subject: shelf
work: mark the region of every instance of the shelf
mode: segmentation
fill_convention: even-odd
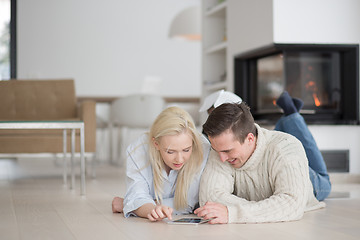
[[[206,12],[205,15],[207,17],[225,17],[226,15],[226,5],[227,5],[226,1],[225,1],[221,3],[209,8]]]
[[[202,97],[205,97],[214,92],[222,89],[227,90],[229,86],[229,80],[226,75],[227,69],[227,55],[228,43],[226,38],[227,20],[227,9],[229,6],[230,2],[225,0],[224,1],[214,0],[202,0],[203,7],[202,18],[203,37],[202,60],[203,69],[202,82]]]
[[[205,51],[207,54],[216,53],[216,52],[225,51],[227,47],[227,42],[225,41],[220,43],[214,45],[214,46],[207,48]]]

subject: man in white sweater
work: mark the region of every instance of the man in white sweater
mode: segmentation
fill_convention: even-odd
[[[213,111],[203,126],[204,133],[208,135],[213,149],[210,154],[209,159],[201,180],[199,198],[200,196],[200,206],[194,213],[206,219],[214,218],[209,223],[253,223],[290,221],[301,219],[305,211],[317,209],[325,206],[324,202],[319,202],[314,196],[312,184],[309,177],[308,160],[301,142],[291,135],[277,131],[270,131],[260,127],[255,123],[248,106],[243,102],[239,104],[233,103],[222,104]]]

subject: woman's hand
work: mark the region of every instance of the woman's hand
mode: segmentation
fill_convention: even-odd
[[[123,211],[124,203],[123,205],[124,199],[125,198],[115,197],[112,202],[112,212],[115,213],[122,213]]]
[[[151,221],[158,221],[163,219],[167,217],[168,219],[172,220],[172,215],[173,209],[170,207],[162,205],[156,205],[147,216],[147,218]]]
[[[146,203],[134,211],[135,214],[140,217],[147,218],[151,221],[159,221],[166,217],[172,220],[172,217],[173,209],[170,207],[162,205],[155,205],[152,203]]]

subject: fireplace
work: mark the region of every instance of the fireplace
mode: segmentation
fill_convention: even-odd
[[[351,45],[343,44],[339,45],[319,44],[274,44],[269,46],[235,56],[235,93],[242,97],[249,105],[256,121],[272,124],[282,115],[281,109],[276,106],[276,100],[285,89],[291,96],[299,98],[305,102],[301,112],[308,124],[359,124],[359,60],[358,45]]]

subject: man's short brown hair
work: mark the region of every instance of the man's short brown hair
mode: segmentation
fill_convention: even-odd
[[[227,130],[231,130],[234,135],[240,143],[244,142],[248,134],[251,133],[257,136],[257,132],[256,127],[254,123],[254,119],[251,113],[248,105],[244,102],[239,104],[235,103],[229,103],[223,104],[218,107],[214,109],[203,126],[203,132],[210,137],[214,137],[218,136]]]

